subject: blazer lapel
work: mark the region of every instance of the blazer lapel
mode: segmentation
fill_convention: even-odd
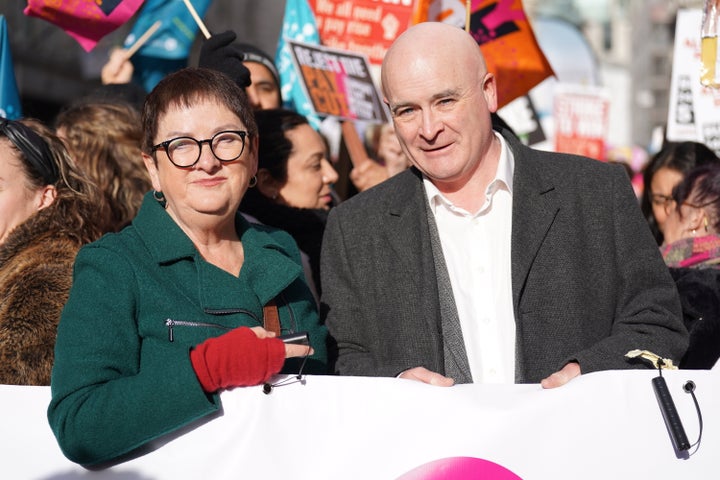
[[[429,332],[442,331],[441,342],[443,353],[443,373],[455,379],[457,383],[470,383],[472,380],[451,284],[443,256],[441,242],[434,223],[433,215],[430,211],[420,172],[413,168],[405,176],[404,181],[398,184],[397,193],[389,203],[387,213],[391,220],[389,228],[384,232],[388,243],[396,256],[404,262],[408,276],[422,294],[424,305],[414,305],[420,308],[419,314],[425,319]]]
[[[412,167],[409,172],[403,174],[403,182],[398,182],[396,192],[389,201],[386,214],[390,217],[390,221],[382,223],[385,229],[383,233],[388,246],[396,257],[402,262],[413,281],[418,281],[426,276],[419,275],[423,270],[432,265],[432,253],[430,249],[430,239],[425,218],[426,214],[427,202],[423,187],[421,173]]]
[[[519,304],[531,266],[542,243],[558,212],[560,207],[552,176],[548,174],[542,163],[531,149],[522,145],[516,140],[506,137],[513,152],[515,163],[513,182],[513,204],[511,246],[511,270],[514,309],[517,315]]]

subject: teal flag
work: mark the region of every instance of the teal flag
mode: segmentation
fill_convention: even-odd
[[[130,47],[141,36],[158,20],[162,22],[160,27],[131,59],[135,69],[134,80],[143,85],[149,93],[165,75],[187,66],[187,60],[191,47],[199,28],[183,0],[146,0],[130,33],[124,43],[125,48]],[[200,18],[204,16],[212,0],[192,0],[190,1]]]
[[[4,15],[0,15],[0,116],[9,119],[14,120],[22,117],[20,99],[15,78],[12,57],[9,43],[7,23]]]
[[[282,97],[286,107],[294,110],[307,117],[313,128],[318,129],[321,120],[315,112],[311,101],[306,94],[302,86],[301,81],[295,67],[286,39],[311,44],[320,45],[320,39],[316,22],[313,12],[306,0],[287,0],[282,29],[278,43],[275,62],[280,75]]]

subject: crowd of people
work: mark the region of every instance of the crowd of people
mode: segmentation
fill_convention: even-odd
[[[85,466],[119,461],[161,436],[219,412],[223,390],[269,383],[281,373],[392,376],[444,387],[459,383],[539,383],[544,388],[560,387],[585,372],[648,366],[624,355],[632,349],[647,350],[684,368],[711,368],[720,356],[720,159],[704,145],[693,142],[666,145],[646,166],[644,193],[638,202],[624,168],[595,160],[529,148],[497,117],[497,84],[472,36],[454,26],[429,22],[409,28],[394,41],[382,64],[382,92],[393,122],[371,128],[367,136],[368,159],[346,175],[356,191],[342,196],[333,187],[343,179],[325,139],[301,114],[283,107],[279,76],[270,56],[251,45],[237,43],[233,31],[211,36],[202,47],[199,64],[168,75],[147,95],[131,85],[132,65],[122,51],[113,52],[102,74],[104,87],[62,109],[51,128],[33,120],[0,120],[0,326],[0,384],[51,385],[48,420],[66,457]],[[283,342],[284,335],[307,333],[307,343]]]

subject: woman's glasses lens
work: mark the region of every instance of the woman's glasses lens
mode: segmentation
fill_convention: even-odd
[[[198,140],[191,137],[180,137],[164,142],[160,145],[164,146],[167,154],[172,163],[179,167],[188,167],[194,165],[200,158],[203,143],[208,143],[214,156],[221,161],[232,161],[241,156],[244,151],[246,132],[240,131],[224,131],[218,133],[209,139],[202,140]]]

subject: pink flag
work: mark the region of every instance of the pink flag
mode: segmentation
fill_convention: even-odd
[[[41,18],[60,27],[79,42],[86,51],[92,50],[102,37],[113,31],[131,18],[142,4],[144,0],[28,0],[28,4],[24,11],[25,15]]]

